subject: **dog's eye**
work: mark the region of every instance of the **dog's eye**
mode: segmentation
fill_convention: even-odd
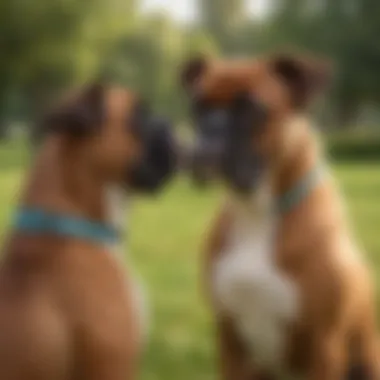
[[[246,120],[246,123],[242,123],[242,125],[248,125],[257,130],[260,130],[266,123],[269,117],[270,112],[268,107],[264,103],[248,94],[243,94],[238,95],[235,99],[233,106],[233,111],[236,117],[242,120]]]

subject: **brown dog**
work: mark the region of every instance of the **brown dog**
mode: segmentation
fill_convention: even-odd
[[[380,379],[380,361],[375,323],[373,287],[367,268],[346,224],[339,195],[331,178],[321,166],[321,155],[315,135],[304,115],[309,104],[326,82],[328,71],[326,65],[309,59],[285,55],[245,61],[212,61],[197,59],[188,63],[183,72],[183,84],[191,97],[198,144],[194,152],[193,171],[196,178],[204,181],[219,177],[228,188],[228,198],[213,226],[204,255],[206,287],[215,314],[219,338],[220,363],[222,378],[228,380],[278,379],[288,375],[300,375],[309,380]]]
[[[142,329],[138,295],[130,275],[125,276],[123,264],[115,251],[119,242],[106,232],[122,228],[124,216],[123,193],[140,192],[155,192],[168,180],[174,170],[175,160],[172,137],[169,126],[150,115],[136,96],[128,91],[103,85],[92,85],[67,100],[48,116],[44,124],[47,134],[22,194],[18,218],[5,246],[3,263],[0,273],[0,380],[125,380],[135,378],[142,336]]]

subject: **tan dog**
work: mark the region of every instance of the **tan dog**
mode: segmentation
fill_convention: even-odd
[[[170,131],[166,125],[148,113],[135,95],[125,90],[99,85],[92,85],[67,100],[48,116],[44,124],[47,134],[21,196],[18,218],[3,250],[4,258],[0,274],[0,380],[126,380],[135,378],[143,331],[137,290],[130,275],[126,276],[121,258],[117,253],[118,239],[106,239],[113,237],[106,232],[124,228],[124,193],[156,191],[164,184],[173,172],[175,160]]]
[[[183,72],[183,84],[191,97],[198,145],[194,153],[193,166],[194,176],[199,180],[222,179],[228,190],[228,196],[211,230],[204,256],[206,291],[210,298],[217,325],[221,378],[228,380],[255,380],[280,379],[285,375],[299,375],[307,380],[380,379],[380,360],[375,323],[373,285],[362,256],[351,236],[341,204],[341,200],[333,181],[321,164],[321,153],[315,136],[305,114],[309,104],[326,82],[328,71],[326,65],[309,59],[284,55],[255,60],[219,62],[197,59],[188,63]]]

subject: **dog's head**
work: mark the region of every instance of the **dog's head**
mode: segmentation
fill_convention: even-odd
[[[170,124],[166,121],[153,115],[145,103],[132,93],[125,89],[99,84],[92,84],[58,105],[44,120],[43,126],[46,133],[51,134],[59,134],[76,146],[76,150],[81,152],[81,156],[86,162],[87,167],[97,176],[106,182],[119,183],[130,189],[140,192],[155,192],[170,179],[175,170],[176,162],[175,142]]]
[[[281,55],[254,60],[237,60],[215,61],[199,58],[189,61],[183,69],[181,81],[190,98],[195,128],[196,142],[193,157],[193,173],[196,179],[205,182],[216,177],[222,178],[236,191],[243,193],[254,191],[265,174],[269,172],[283,156],[287,134],[287,121],[297,114],[304,112],[315,96],[319,94],[325,85],[328,77],[328,66],[324,63],[307,58],[295,57],[291,55]]]

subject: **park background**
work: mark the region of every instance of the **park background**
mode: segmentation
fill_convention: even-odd
[[[329,92],[315,110],[315,117],[323,134],[332,168],[345,195],[350,216],[377,278],[379,301],[380,295],[380,2],[376,0],[143,0],[0,0],[0,236],[6,232],[22,179],[39,139],[37,126],[39,118],[51,101],[66,89],[96,78],[101,78],[137,89],[162,113],[169,115],[180,129],[188,123],[185,100],[178,83],[178,70],[184,60],[199,53],[215,56],[253,56],[264,53],[294,48],[329,57],[335,65],[335,77]],[[157,199],[139,199],[128,218],[128,237],[126,253],[144,278],[151,306],[151,332],[142,367],[141,380],[210,380],[216,378],[212,325],[198,287],[199,253],[203,235],[221,195],[219,189],[198,192],[186,178],[179,178]]]

